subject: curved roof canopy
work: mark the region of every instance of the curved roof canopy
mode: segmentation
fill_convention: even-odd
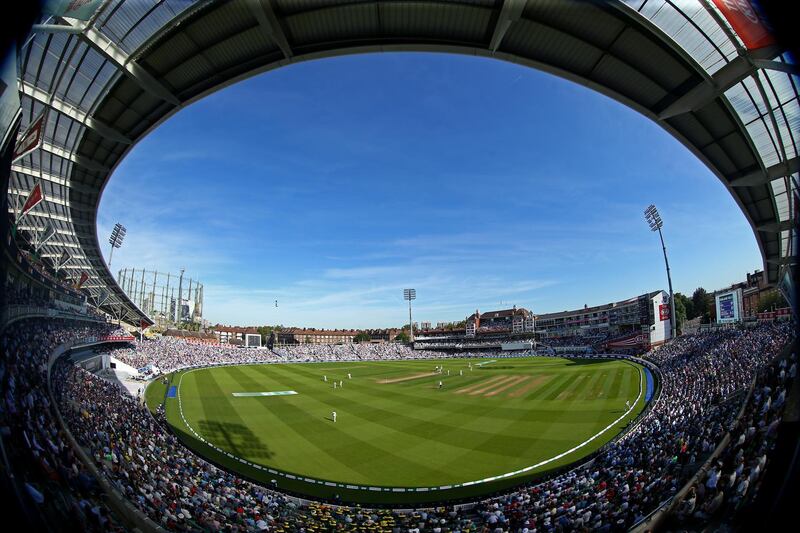
[[[294,62],[349,53],[410,50],[449,52],[497,58],[544,70],[593,88],[641,112],[671,133],[708,166],[727,188],[753,228],[770,283],[778,280],[780,268],[794,260],[790,245],[792,194],[797,182],[800,121],[797,68],[787,53],[773,45],[751,51],[710,0],[610,0],[605,2],[538,0],[237,0],[106,0],[88,22],[62,18],[43,19],[20,51],[20,87],[24,127],[48,108],[44,146],[14,164],[9,192],[12,207],[40,180],[46,200],[31,213],[34,219],[51,219],[59,234],[44,246],[45,256],[56,257],[69,247],[77,259],[71,266],[90,272],[89,290],[109,289],[113,295],[106,307],[116,306],[132,319],[144,317],[115,282],[102,257],[96,233],[97,210],[102,191],[115,167],[138,140],[175,112],[199,98],[246,77]],[[37,232],[35,223],[21,229]]]

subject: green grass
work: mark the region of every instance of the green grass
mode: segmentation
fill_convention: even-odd
[[[628,417],[582,448],[524,473],[488,482],[442,490],[415,490],[475,481],[515,471],[555,457],[598,433],[626,411],[625,400],[635,401],[641,388],[639,367],[626,361],[571,360],[552,358],[503,359],[479,367],[473,358],[471,371],[467,360],[371,362],[229,366],[189,371],[172,376],[171,384],[177,384],[184,417],[197,435],[234,456],[282,473],[272,473],[234,460],[197,439],[180,416],[177,397],[164,400],[164,390],[158,381],[147,389],[147,403],[166,401],[167,419],[184,443],[213,461],[263,483],[276,479],[279,487],[298,493],[365,503],[414,503],[472,496],[497,491],[578,461],[615,436],[645,406],[642,398]],[[261,392],[295,390],[297,396],[233,397],[234,392]],[[452,374],[397,380],[432,371],[440,363]],[[380,492],[347,488],[346,484],[384,487]],[[287,477],[286,473],[320,480],[315,483]],[[343,380],[344,387],[333,390],[332,380]],[[388,487],[415,488],[410,492],[397,492]],[[332,410],[338,413],[336,424],[330,419]],[[323,479],[338,486],[323,485]],[[438,390],[439,379],[445,388]]]
[[[164,383],[164,377],[152,381],[145,390],[145,398],[146,404],[153,414],[157,411],[157,408],[165,402],[167,390],[169,385]],[[171,374],[169,377],[171,382]]]

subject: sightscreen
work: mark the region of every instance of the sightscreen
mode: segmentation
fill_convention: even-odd
[[[261,335],[257,334],[245,334],[245,347],[261,347]]]

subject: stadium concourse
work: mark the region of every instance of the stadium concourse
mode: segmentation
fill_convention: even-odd
[[[84,530],[120,530],[126,521],[108,508],[102,489],[104,481],[156,524],[168,530],[255,531],[307,531],[331,529],[374,531],[428,530],[435,531],[541,531],[581,529],[616,531],[628,530],[672,498],[697,471],[730,430],[731,444],[681,501],[671,519],[682,524],[704,524],[712,520],[735,520],[736,512],[746,510],[766,470],[786,396],[797,371],[796,355],[782,350],[792,338],[792,322],[782,321],[685,336],[644,356],[660,368],[662,394],[643,420],[621,439],[606,447],[592,462],[548,480],[465,506],[412,511],[372,510],[301,501],[251,483],[213,466],[184,447],[164,423],[116,382],[103,379],[61,358],[53,363],[51,355],[58,346],[112,331],[112,326],[29,319],[7,330],[2,338],[3,424],[12,428],[10,441],[30,495],[39,502],[44,516],[54,518],[60,513]],[[239,361],[237,353],[223,348],[161,341],[146,341],[113,354],[135,366],[145,361],[165,369]],[[411,355],[406,349],[377,345],[332,348],[327,356],[315,354],[314,361],[395,358]],[[83,464],[70,444],[73,436],[92,464]],[[288,354],[263,352],[263,360],[285,361]],[[755,378],[755,392],[745,394]]]

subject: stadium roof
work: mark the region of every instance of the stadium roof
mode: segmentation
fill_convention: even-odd
[[[491,0],[387,0],[379,2],[365,0],[139,1],[105,0],[88,22],[58,17],[42,20],[19,51],[23,129],[45,109],[49,109],[43,147],[14,164],[9,190],[11,207],[17,206],[38,180],[43,184],[46,200],[33,211],[33,220],[52,220],[59,234],[45,246],[45,256],[57,257],[65,247],[78,251],[73,267],[85,269],[91,275],[90,290],[110,289],[113,295],[105,309],[115,305],[131,318],[145,317],[117,285],[102,257],[96,233],[97,210],[102,191],[118,163],[141,138],[174,113],[206,95],[242,79],[298,61],[363,52],[412,51],[450,52],[502,59],[554,73],[608,95],[649,117],[677,138],[716,174],[739,205],[754,231],[769,282],[777,282],[781,266],[790,263],[791,197],[798,176],[798,69],[785,51],[773,45],[752,50],[711,1],[637,0],[594,2]],[[37,232],[37,224],[27,224],[21,229]]]

